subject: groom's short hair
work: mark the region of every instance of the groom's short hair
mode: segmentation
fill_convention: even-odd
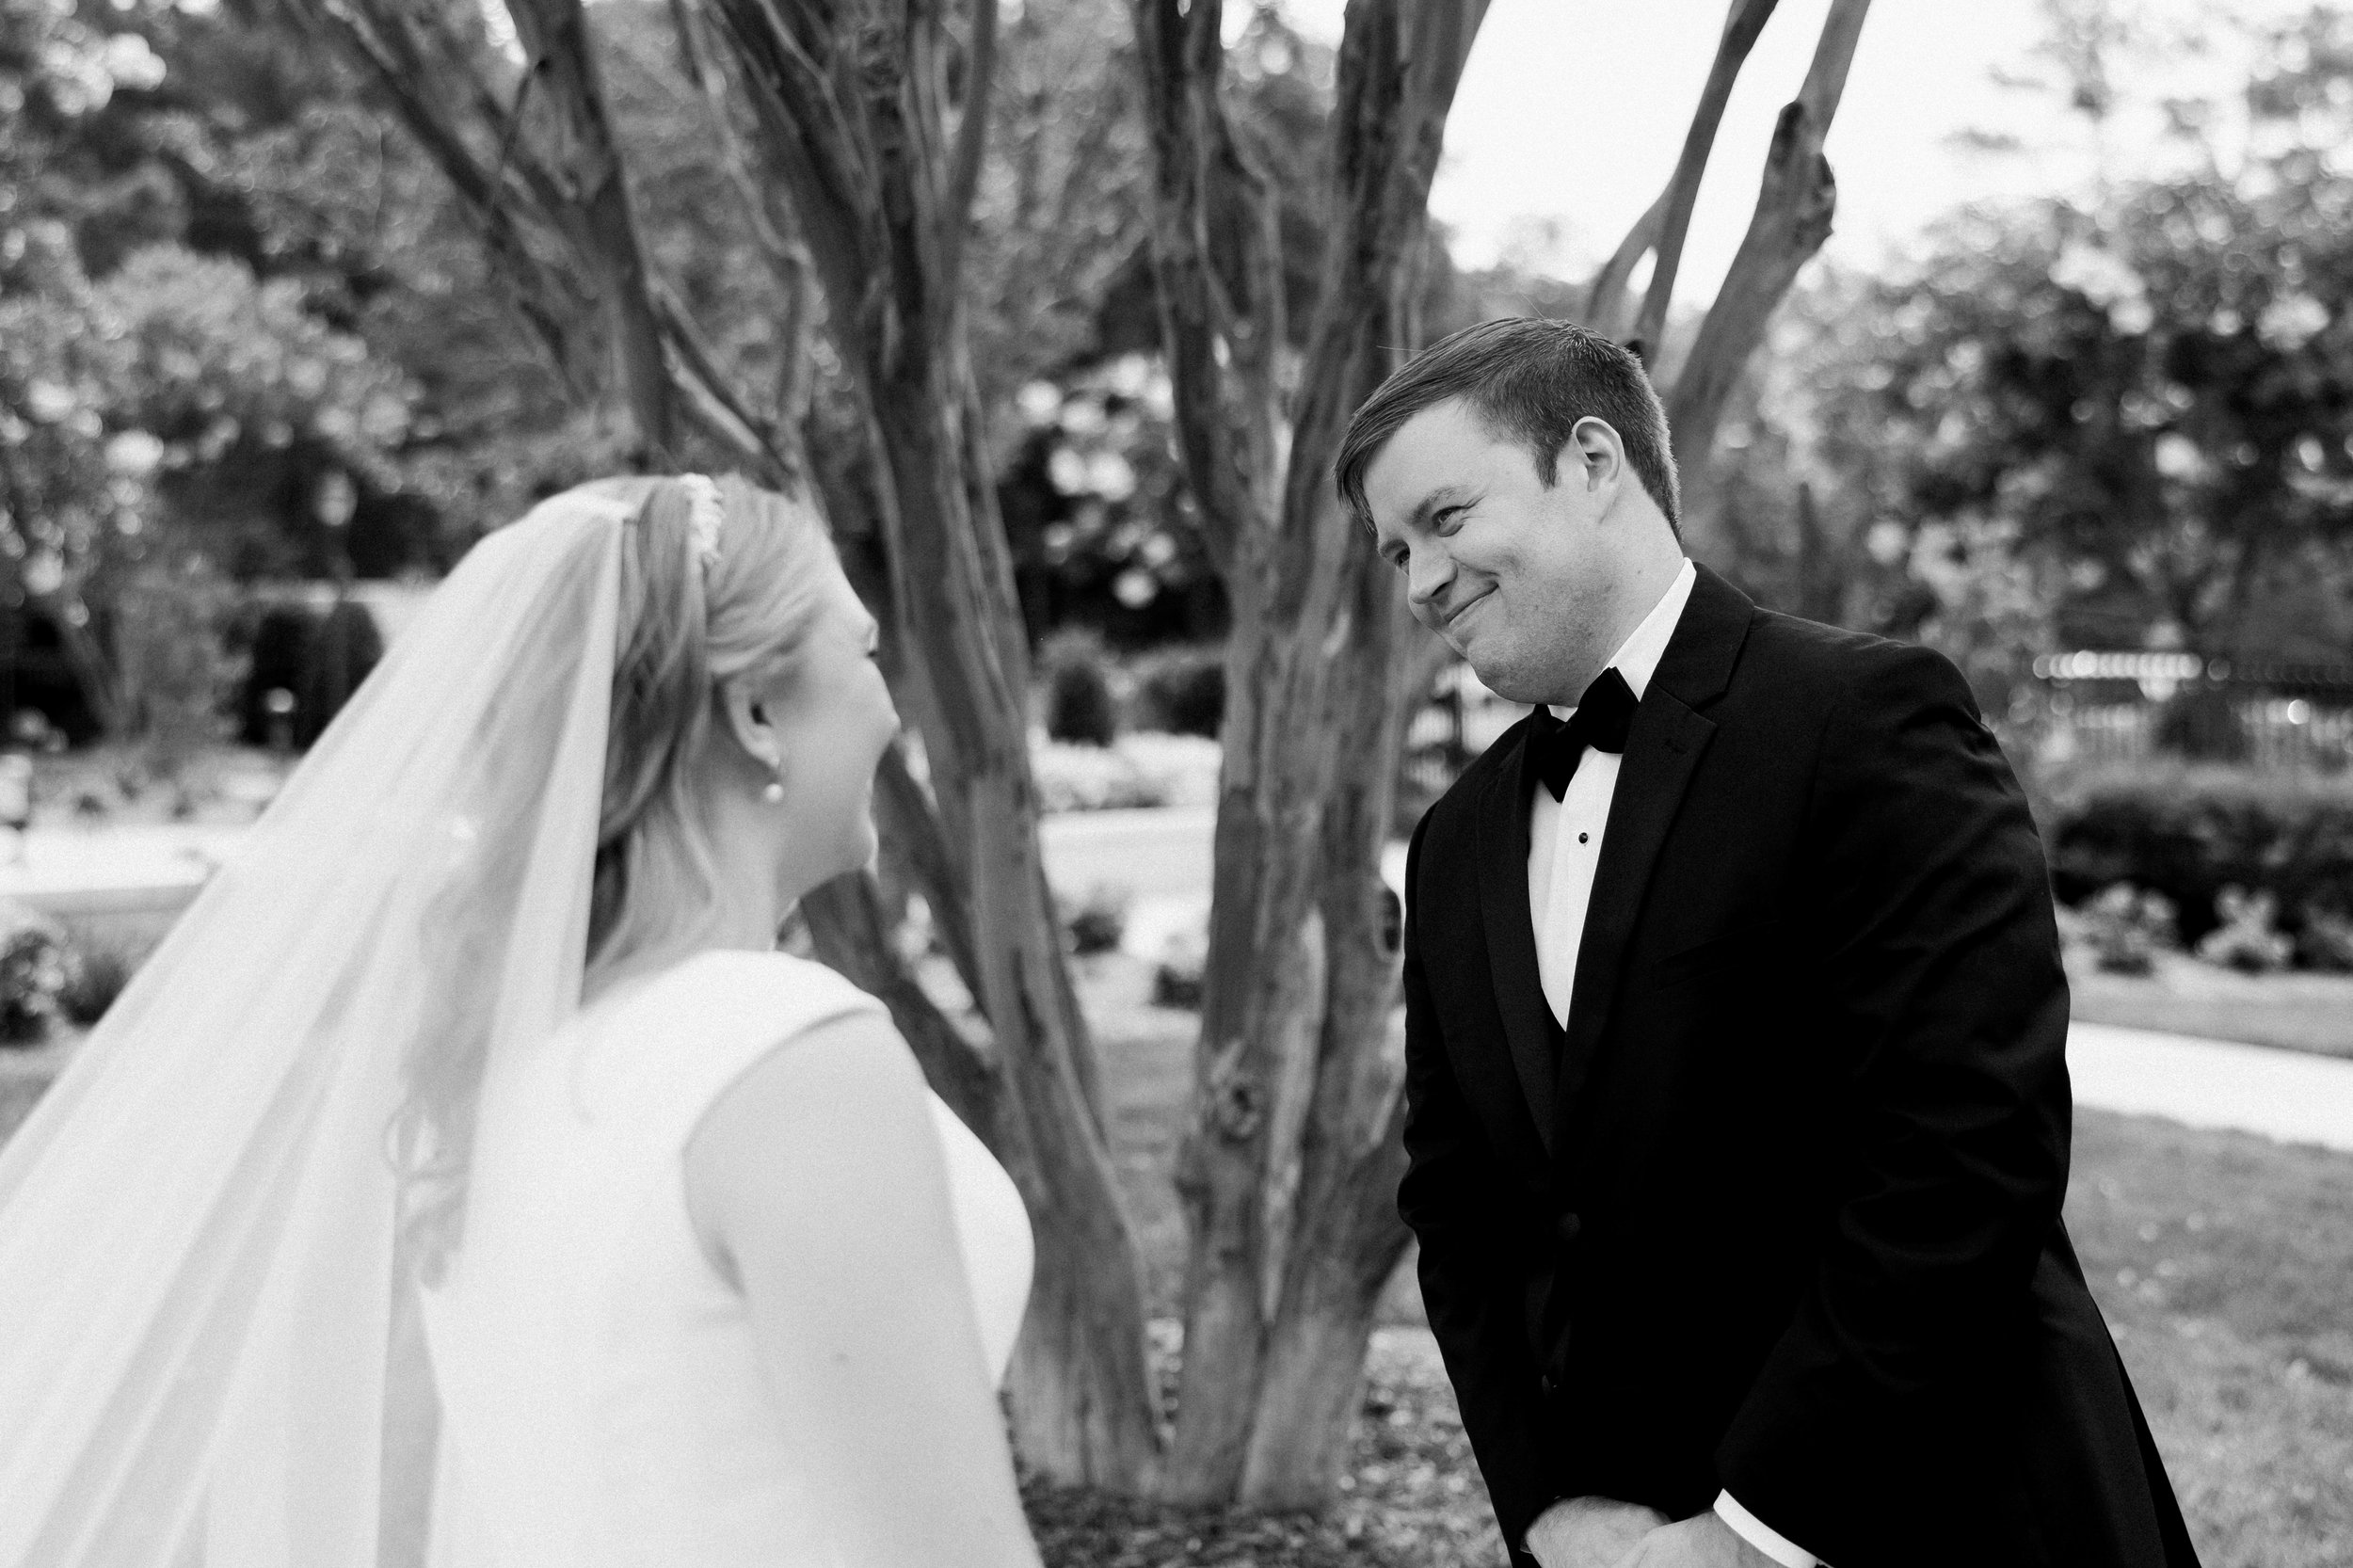
[[[1638,357],[1626,347],[1569,321],[1518,317],[1488,321],[1445,337],[1395,371],[1353,414],[1334,469],[1340,494],[1361,522],[1372,526],[1364,487],[1366,471],[1385,442],[1417,413],[1460,396],[1494,433],[1529,448],[1540,481],[1548,488],[1558,480],[1558,456],[1579,419],[1600,417],[1619,433],[1630,468],[1679,536],[1679,491],[1664,409]]]

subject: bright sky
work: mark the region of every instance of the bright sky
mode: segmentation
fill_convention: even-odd
[[[1609,252],[1669,179],[1727,10],[1726,0],[1493,0],[1455,101],[1432,210],[1454,231],[1458,259],[1477,266],[1513,250],[1523,263],[1575,278]],[[2038,0],[1881,0],[1871,10],[1825,151],[1838,181],[1840,203],[1828,254],[1865,266],[1963,200],[2077,187],[2089,168],[2074,126],[2061,126],[2054,100],[1996,86],[1993,70],[2025,72],[2043,30]],[[1803,80],[1830,0],[1783,0],[1749,58],[1718,137],[1679,274],[1678,297],[1687,305],[1711,298],[1746,229],[1774,119]],[[1956,150],[1950,138],[1968,128],[2006,133],[2047,149],[2041,155],[1990,157]],[[1289,0],[1286,9],[1305,33],[1337,42],[1346,0]],[[2172,78],[2211,92],[2231,90],[2241,70],[2217,59],[2172,63]],[[2106,154],[2111,174],[2135,173],[2136,143],[2112,136]],[[2207,0],[2144,0],[2144,12],[2187,20]],[[2295,0],[2235,0],[2240,14],[2278,12]]]

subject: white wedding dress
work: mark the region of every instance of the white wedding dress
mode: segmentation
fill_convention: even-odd
[[[628,487],[600,483],[554,496],[465,556],[0,1152],[0,1568],[786,1568],[828,1567],[829,1499],[776,1461],[776,1434],[809,1436],[767,1396],[741,1296],[715,1274],[688,1225],[680,1154],[699,1116],[751,1064],[823,1020],[879,1004],[825,968],[776,954],[709,953],[582,1006],[627,533],[639,507]],[[440,1284],[423,1292],[406,1258],[397,1125],[419,1064],[471,1037],[480,1075],[464,1230]],[[934,1104],[982,1340],[1000,1374],[1020,1316],[1032,1256],[1022,1203],[976,1139]],[[878,1169],[875,1182],[939,1178]]]
[[[713,1269],[687,1215],[682,1154],[704,1112],[747,1068],[815,1025],[880,1004],[823,966],[783,955],[713,952],[592,1004],[537,1052],[484,1086],[462,1247],[445,1284],[424,1296],[424,1320],[442,1405],[440,1478],[430,1564],[442,1568],[831,1568],[829,1504],[793,1473],[783,1433],[796,1414],[775,1404],[764,1383],[744,1296]],[[934,1096],[968,1283],[993,1375],[1002,1378],[1028,1290],[1032,1241],[1017,1190],[978,1140]],[[878,1185],[906,1175],[878,1168]]]

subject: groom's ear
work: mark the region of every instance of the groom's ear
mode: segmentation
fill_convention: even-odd
[[[1615,428],[1600,418],[1589,415],[1577,421],[1560,456],[1561,479],[1576,483],[1581,490],[1597,491],[1606,486],[1614,486],[1624,475],[1625,460],[1623,441]]]

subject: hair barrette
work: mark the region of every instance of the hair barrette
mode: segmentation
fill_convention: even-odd
[[[723,497],[717,484],[707,475],[696,473],[679,475],[679,482],[687,491],[690,506],[688,522],[696,554],[705,569],[716,563],[720,556],[722,530],[725,519]]]

